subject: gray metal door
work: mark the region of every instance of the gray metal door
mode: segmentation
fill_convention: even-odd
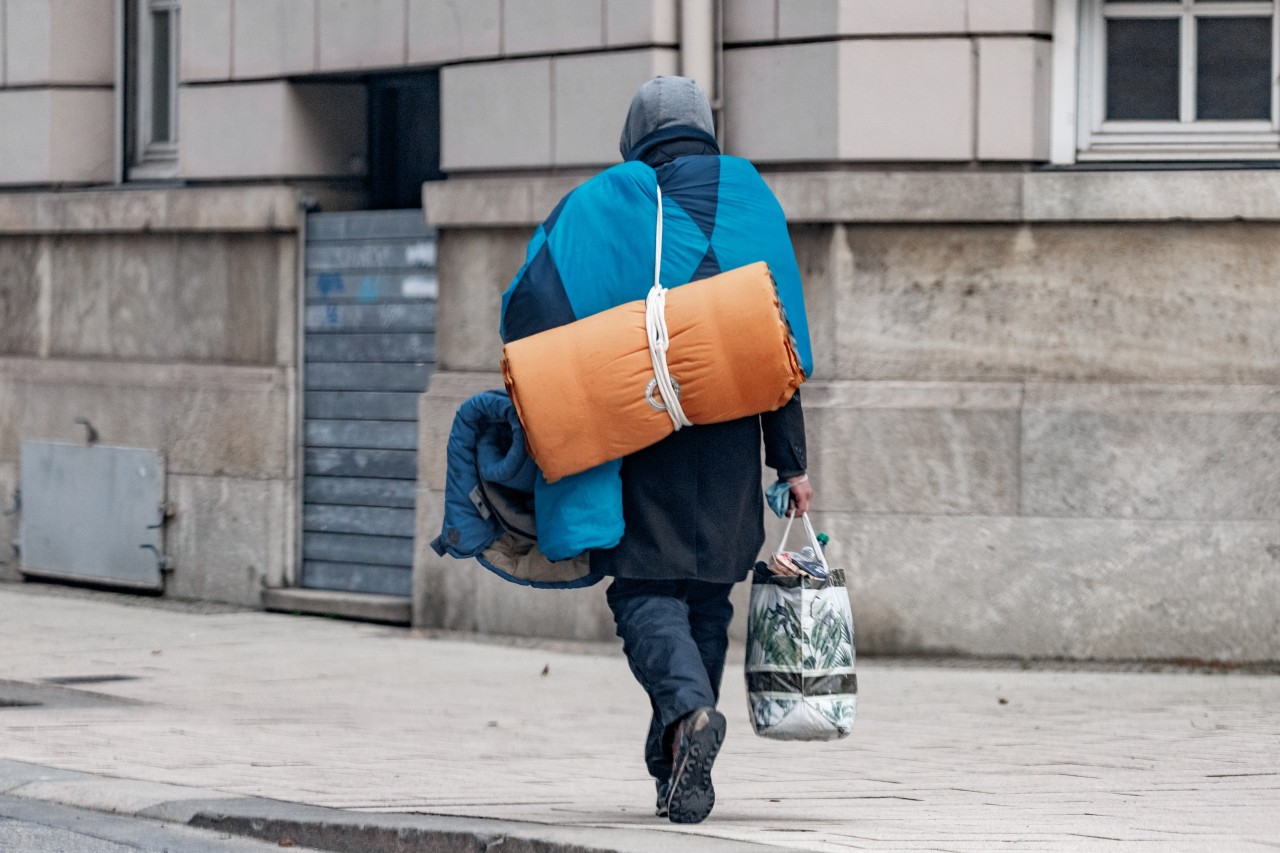
[[[20,530],[22,574],[85,581],[115,586],[163,590],[166,564],[163,549],[165,458],[156,450],[27,440],[21,444],[22,513]]]
[[[435,231],[426,226],[420,210],[310,214],[307,220],[305,314],[303,531],[301,585],[309,588],[403,595],[410,595],[417,465],[417,401],[434,367],[435,287]]]

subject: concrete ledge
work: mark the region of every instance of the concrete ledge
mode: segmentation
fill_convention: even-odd
[[[1093,221],[1224,220],[1269,221],[1280,219],[1280,171],[1243,169],[1229,171],[1047,172],[1029,174],[1023,177],[1023,218],[1027,221]]]
[[[299,191],[283,186],[242,187],[25,193],[0,194],[0,234],[54,234],[164,232],[290,232],[298,230],[301,220]]]
[[[582,172],[542,176],[524,176],[493,178],[476,178],[458,177],[445,181],[424,183],[422,194],[423,211],[428,223],[440,227],[486,226],[534,226],[541,223],[565,194],[589,178],[595,172]]]
[[[1088,383],[1026,383],[1024,408],[1029,410],[1056,411],[1106,412],[1254,413],[1280,414],[1280,385],[1180,385],[1137,383],[1123,384]]]
[[[1022,219],[1022,183],[1025,176],[1015,173],[986,173],[924,172],[902,173],[878,172],[820,172],[766,173],[765,177],[792,223],[832,222],[1016,222]]]
[[[768,172],[764,175],[793,223],[891,223],[1185,221],[1280,221],[1280,171],[1267,170],[1204,171],[1086,172],[911,172],[857,171]],[[444,228],[518,226],[534,227],[548,215],[560,198],[592,173],[477,178],[459,177],[423,185],[423,206],[428,223]]]
[[[408,850],[488,851],[499,848],[510,853],[677,853],[684,850],[704,853],[770,853],[783,848],[679,832],[581,826],[553,826],[527,822],[421,814],[356,812],[254,797],[244,797],[215,790],[138,781],[64,770],[21,762],[0,760],[0,793],[29,800],[191,826],[293,846],[329,850],[358,850],[364,853],[397,853]]]
[[[240,366],[88,360],[52,359],[13,357],[0,357],[0,379],[31,384],[59,384],[97,386],[126,386],[148,388],[189,388],[241,390],[282,385],[286,380],[283,370],[276,367]]]
[[[262,594],[262,603],[266,610],[284,612],[297,612],[313,615],[326,615],[358,620],[403,625],[411,623],[411,601],[407,597],[293,588],[265,589]]]
[[[869,409],[1011,410],[1020,408],[1023,401],[1023,387],[1021,383],[1004,382],[884,381],[810,380],[801,387],[802,402],[807,407],[831,407]]]

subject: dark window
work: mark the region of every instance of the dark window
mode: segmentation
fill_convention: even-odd
[[[1106,35],[1106,117],[1111,120],[1179,120],[1179,20],[1162,18],[1108,19]]]
[[[1196,118],[1201,119],[1238,120],[1256,119],[1265,121],[1271,117],[1271,57],[1272,22],[1270,17],[1199,17],[1196,23],[1197,67]]]
[[[172,67],[172,41],[171,24],[174,14],[172,10],[165,9],[150,12],[151,28],[151,142],[172,142],[174,135],[172,131],[171,106],[173,94]]]
[[[415,208],[421,206],[421,184],[444,177],[440,169],[440,105],[438,72],[433,72],[373,79],[369,85],[369,208],[374,209],[392,209]]]

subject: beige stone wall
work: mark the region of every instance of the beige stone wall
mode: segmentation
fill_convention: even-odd
[[[1280,307],[1273,283],[1280,272],[1280,216],[1276,180],[1261,173],[954,176],[899,173],[770,174],[770,180],[791,217],[818,363],[815,378],[803,388],[819,528],[831,533],[833,559],[848,567],[860,648],[870,652],[1097,658],[1192,658],[1240,661],[1279,658],[1280,481]],[[453,410],[468,394],[498,385],[498,296],[522,261],[522,242],[542,213],[532,201],[573,185],[504,178],[427,188],[427,216],[443,227],[439,267],[441,316],[461,317],[467,333],[439,339],[440,372],[423,398],[415,618],[421,623],[495,632],[606,638],[613,633],[600,593],[536,594],[491,579],[481,567],[437,558],[424,544],[439,531],[445,441]]]
[[[366,173],[364,83],[359,74],[442,69],[442,167],[449,173],[594,167],[617,162],[616,137],[630,97],[646,78],[680,72],[677,0],[476,0],[184,0],[181,11],[177,177],[192,181],[305,179],[356,181]],[[725,3],[722,130],[727,150],[763,163],[880,162],[1041,162],[1048,158],[1050,0],[735,0]],[[105,183],[114,179],[118,149],[115,0],[0,0],[5,24],[0,43],[0,186]]]
[[[114,97],[115,61],[115,5],[113,0],[0,0],[0,116],[0,186],[97,183],[112,180],[115,145]]]
[[[287,189],[7,195],[0,200],[0,496],[8,509],[24,440],[83,441],[85,432],[75,419],[88,418],[103,444],[156,449],[166,456],[167,500],[175,515],[166,530],[166,549],[175,567],[166,582],[167,595],[256,604],[263,586],[284,584],[293,570],[296,521],[296,371],[298,194]],[[17,515],[0,518],[0,578],[16,578]]]
[[[178,175],[187,179],[340,178],[362,180],[367,168],[365,160],[366,132],[364,87],[359,85],[294,83],[279,80],[181,88],[179,98],[179,116],[182,138],[179,147]]]

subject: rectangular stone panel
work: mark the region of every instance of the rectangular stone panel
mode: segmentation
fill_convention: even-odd
[[[461,3],[438,0],[408,0],[408,62],[416,64],[441,64],[462,59],[499,56],[501,50],[501,0],[469,0]]]
[[[604,41],[604,0],[502,0],[503,52],[509,55],[517,54],[550,53],[603,47]]]
[[[580,184],[594,176],[595,170],[581,169],[552,175],[512,178],[493,177],[453,178],[447,181],[429,182],[423,184],[423,213],[429,225],[455,229],[471,226],[486,227],[518,226],[530,232],[543,221],[563,196]]]
[[[543,167],[552,165],[551,59],[535,59],[452,66],[447,66],[441,70],[441,167],[444,171]],[[486,105],[484,110],[475,109],[480,102]]]
[[[1081,389],[1070,386],[1032,384],[1028,389],[1022,436],[1022,507],[1025,514],[1051,516],[1167,519],[1280,519],[1280,386],[1115,386]]]
[[[282,256],[292,260],[293,241],[270,236],[206,235],[122,235],[114,237],[72,236],[50,238],[49,348],[52,355],[72,358],[93,357],[270,364],[277,360],[276,339],[280,289],[294,290],[294,281],[283,277]]]
[[[180,79],[184,82],[222,81],[230,78],[232,69],[233,15],[239,16],[241,6],[252,10],[255,4],[251,1],[235,3],[224,0],[183,0],[179,16],[180,36]]]
[[[931,383],[892,384],[831,382],[806,385],[801,390],[809,447],[809,469],[823,510],[876,513],[1008,515],[1018,513],[1019,416],[1017,392],[1000,395],[988,393],[986,401],[976,400],[972,407],[956,405],[966,389]]]
[[[1273,221],[1280,218],[1280,174],[1269,170],[1242,169],[1238,170],[1111,170],[1100,172],[1034,172],[1024,176],[1024,216],[1029,221],[1156,221],[1179,220]]]
[[[76,420],[85,418],[94,428],[100,443],[157,449],[164,453],[169,474],[193,474],[258,479],[288,477],[293,470],[292,383],[286,371],[272,368],[173,365],[112,362],[0,358],[0,460],[17,460],[22,439],[83,441],[88,433]]]
[[[609,47],[639,44],[654,44],[677,45],[679,27],[678,0],[606,0],[605,9],[606,42]]]
[[[232,50],[232,74],[238,78],[260,78],[315,71],[317,66],[316,10],[315,2],[298,2],[294,0],[236,0],[235,7]]]
[[[955,171],[923,172],[895,171],[859,171],[855,172],[769,172],[766,177],[792,223],[867,223],[1012,222],[1021,220],[1023,182],[1021,175],[1006,173],[964,173]]]
[[[1172,658],[1247,661],[1275,660],[1280,653],[1280,632],[1274,614],[1280,611],[1280,586],[1273,581],[1280,566],[1280,521],[1165,521],[988,517],[872,516],[826,512],[815,514],[815,525],[832,536],[827,557],[847,570],[860,652],[1103,659]]]
[[[962,0],[778,0],[778,38],[817,38],[838,35],[908,35],[932,33],[960,34],[966,31],[966,9]]]
[[[371,68],[398,68],[405,65],[407,50],[406,0],[317,0],[318,71],[331,71]]]
[[[726,139],[733,154],[753,160],[775,162],[837,159],[839,155],[841,112],[840,90],[846,84],[839,66],[841,47],[836,42],[728,49],[724,54],[726,103],[751,106],[732,108],[725,113]]]
[[[115,59],[114,40],[116,8],[115,0],[7,0],[4,4],[4,26],[0,36],[4,39],[5,81],[8,86],[91,84],[110,85],[115,78]]]
[[[284,585],[292,557],[295,500],[291,481],[174,475],[168,476],[167,499],[174,513],[166,528],[166,549],[175,566],[165,585],[167,596],[259,606],[262,589]]]
[[[283,81],[183,87],[178,95],[184,136],[179,156],[179,172],[182,177],[211,179],[281,177],[354,176],[363,174],[365,147],[365,93],[363,85],[293,84]]]
[[[1052,34],[1052,0],[967,0],[968,29],[975,33],[1034,33],[1040,35]]]
[[[1049,159],[1049,124],[1051,45],[1043,40],[1028,38],[978,38],[978,143],[977,156],[979,160],[1043,161]]]
[[[724,37],[726,44],[749,42],[771,41],[777,38],[778,8],[778,0],[735,0],[724,5]]]
[[[0,90],[0,114],[5,118],[0,124],[0,185],[81,184],[107,182],[113,178],[114,127],[114,95],[110,89],[76,88],[52,89],[34,89]]]
[[[1273,286],[1280,274],[1280,253],[1272,225],[1260,223],[1214,224],[1167,224],[1027,226],[848,227],[852,273],[828,284],[836,289],[835,375],[847,378],[904,379],[1208,382],[1280,384],[1280,291]]]
[[[481,231],[446,230],[439,235],[437,271],[442,285],[436,305],[439,316],[450,319],[438,326],[436,334],[436,357],[438,370],[472,370],[495,371],[499,368],[502,344],[499,332],[501,297],[523,263],[526,245],[531,235],[529,229],[496,229]]]
[[[968,38],[906,39],[858,39],[839,43],[839,159],[903,161],[966,161],[974,158],[973,131],[973,95],[974,63]]]
[[[283,186],[237,186],[232,188],[207,187],[199,188],[126,190],[117,188],[109,193],[90,191],[31,192],[0,194],[0,234],[26,236],[33,234],[159,232],[242,232],[263,233],[296,232],[299,221],[299,191]]]
[[[561,57],[554,60],[554,161],[556,166],[611,165],[621,161],[618,139],[632,99],[639,87],[654,76],[678,73],[678,54],[672,50],[642,50],[604,53],[573,57]]]
[[[41,298],[44,294],[48,272],[46,250],[39,239],[15,237],[0,237],[0,355],[36,355],[40,353],[42,334]]]

